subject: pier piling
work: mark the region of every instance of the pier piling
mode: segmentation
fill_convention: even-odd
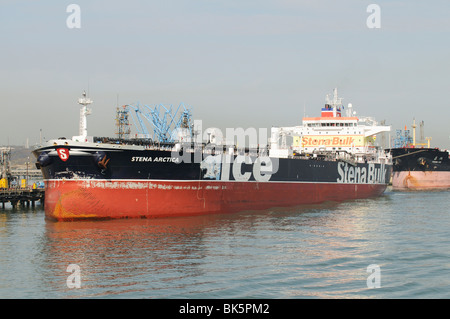
[[[44,201],[45,195],[44,189],[17,189],[14,188],[10,189],[0,189],[0,201],[2,204],[2,209],[5,209],[5,204],[9,201],[14,208],[19,206],[24,207],[30,207],[30,205],[35,208],[35,202],[40,200],[41,205],[44,205]]]

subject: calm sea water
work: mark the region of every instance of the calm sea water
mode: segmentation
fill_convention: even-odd
[[[450,191],[420,192],[393,192],[388,189],[384,195],[378,198],[297,208],[182,218],[57,223],[46,221],[42,208],[0,209],[0,298],[228,298],[450,298]],[[79,274],[81,288],[69,288],[67,278]],[[72,264],[78,265],[79,273],[68,273],[67,267]],[[371,264],[379,268],[374,274],[368,269]]]

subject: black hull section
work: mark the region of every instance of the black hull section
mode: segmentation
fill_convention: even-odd
[[[450,164],[449,153],[438,149],[428,148],[395,148],[390,150],[393,160],[393,172],[410,171],[437,172],[450,172]]]
[[[161,150],[138,149],[77,146],[64,147],[59,145],[52,147],[46,147],[33,151],[38,160],[36,164],[41,169],[45,180],[61,179],[132,180],[167,180],[188,181],[211,180],[223,181],[300,182],[332,183],[375,184],[387,184],[390,179],[392,166],[383,164],[357,163],[353,164],[340,161],[291,158],[274,158],[250,156],[241,156],[222,154],[214,156],[200,153],[192,153],[181,155],[172,153],[169,149],[165,151]]]

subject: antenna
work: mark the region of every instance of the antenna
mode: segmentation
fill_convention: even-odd
[[[328,94],[326,96],[326,103],[332,107],[333,113],[333,117],[336,117],[337,112],[336,114],[337,107],[338,107],[342,106],[342,102],[343,98],[339,98],[338,96],[337,89],[336,87],[333,91],[333,97],[331,100]]]
[[[306,117],[306,105],[304,100],[304,117]]]
[[[424,141],[424,123],[423,119],[420,123],[420,142],[423,143]]]

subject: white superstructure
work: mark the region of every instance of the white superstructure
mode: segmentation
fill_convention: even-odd
[[[327,94],[326,103],[322,110],[320,117],[303,117],[303,125],[291,127],[272,127],[270,143],[271,143],[270,156],[287,157],[296,155],[300,155],[324,153],[336,153],[337,158],[344,156],[351,158],[356,161],[363,161],[370,157],[371,159],[385,156],[375,144],[376,135],[381,133],[390,131],[390,126],[380,125],[372,118],[362,118],[357,117],[352,105],[348,104],[344,117],[344,107],[342,104],[342,99],[337,96],[337,89],[334,89],[334,93],[331,99]]]

